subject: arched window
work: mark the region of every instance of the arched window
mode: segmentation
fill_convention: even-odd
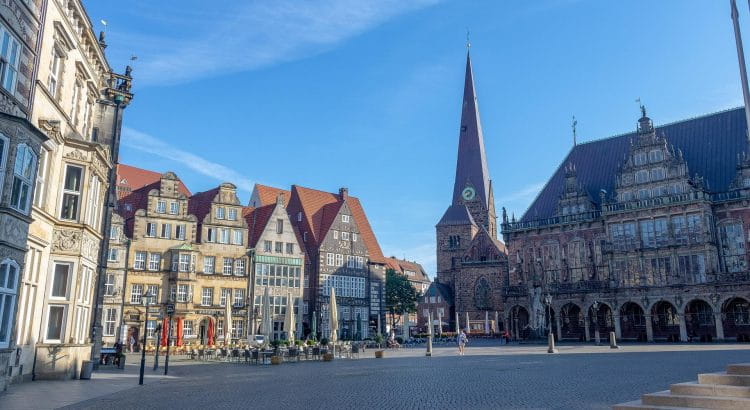
[[[747,265],[746,258],[746,254],[742,222],[738,221],[720,224],[719,232],[722,254],[726,271],[730,273],[742,272],[746,270]]]
[[[25,214],[28,214],[31,200],[32,186],[36,168],[37,158],[36,154],[25,144],[18,144],[14,167],[12,192],[11,197],[11,207]]]
[[[19,272],[19,266],[13,259],[5,259],[0,264],[0,348],[8,348],[10,341],[10,335],[13,325],[15,301],[17,295],[17,291]]]
[[[492,305],[491,294],[491,288],[486,278],[482,277],[477,282],[475,286],[475,304],[478,309],[483,310],[487,310],[491,309]]]

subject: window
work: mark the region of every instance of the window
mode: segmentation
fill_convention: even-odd
[[[46,180],[48,172],[49,162],[49,154],[43,147],[40,151],[40,157],[38,163],[34,194],[33,204],[38,207],[44,207],[46,196]],[[2,147],[0,147],[0,173],[3,168],[2,164]],[[2,189],[2,177],[0,177],[0,189]],[[0,136],[0,146],[3,144]]]
[[[138,270],[142,270],[145,269],[146,265],[146,252],[138,251],[135,254],[134,265],[134,269]]]
[[[107,308],[105,311],[105,322],[103,332],[104,336],[114,336],[115,334],[117,314],[117,309],[113,308]]]
[[[234,338],[243,338],[245,337],[244,330],[244,321],[242,320],[233,320],[232,323],[232,327],[231,331],[233,339]]]
[[[334,239],[338,239],[339,237],[339,232],[337,230],[333,230],[333,237]]]
[[[647,160],[647,154],[645,153],[636,153],[634,156],[634,162],[636,166],[646,164]]]
[[[356,265],[356,260],[354,256],[350,255],[346,255],[346,266],[349,268],[354,268]]]
[[[105,296],[110,296],[114,295],[115,291],[115,275],[113,274],[107,274],[105,280]]]
[[[205,256],[204,259],[204,273],[208,274],[212,274],[214,273],[215,261],[215,257],[213,256]]]
[[[341,234],[341,239],[347,241],[349,240],[349,232],[342,231]]]
[[[649,190],[647,189],[640,189],[638,192],[638,199],[643,200],[645,200],[649,198],[651,194]]]
[[[732,223],[724,224],[719,227],[720,244],[725,267],[726,271],[731,273],[744,272],[747,266],[745,245],[742,222],[734,222]]]
[[[226,275],[231,275],[233,270],[233,262],[232,258],[224,257],[223,260],[223,274]]]
[[[302,221],[302,212],[298,212],[297,215],[297,221],[300,222]]]
[[[91,111],[91,104],[92,102],[84,92],[83,100],[84,98],[83,105],[84,103],[83,110],[83,117],[81,129],[81,134],[84,136],[88,135],[88,130],[90,123],[89,123]]]
[[[357,242],[358,238],[358,234],[356,233],[352,233],[352,240],[353,242]]]
[[[113,262],[117,262],[118,258],[118,249],[116,248],[110,248],[109,251],[108,261]]]
[[[166,202],[162,200],[158,200],[157,203],[156,212],[162,214],[166,213]]]
[[[283,234],[284,228],[284,226],[283,219],[277,219],[276,224],[276,233],[279,234]]]
[[[341,254],[336,254],[336,261],[335,265],[338,266],[343,266],[343,255]]]
[[[217,207],[216,210],[216,218],[219,219],[224,219],[225,217],[225,208],[223,207]]]
[[[349,215],[342,215],[342,222],[345,223],[349,223],[350,217]]]
[[[160,237],[166,239],[170,239],[171,237],[171,224],[163,223],[161,226],[161,230]]]
[[[654,227],[656,243],[656,246],[664,246],[668,245],[669,241],[669,236],[667,224],[667,218],[655,218],[654,221]]]
[[[62,341],[63,330],[65,314],[65,305],[50,305],[48,309],[46,340],[51,341]]]
[[[292,243],[286,243],[286,253],[289,254],[293,254],[294,252],[294,244]]]
[[[175,235],[176,239],[183,240],[185,240],[186,235],[185,233],[186,229],[186,225],[185,224],[175,225]]]
[[[234,289],[234,295],[233,306],[237,307],[241,307],[244,306],[245,293],[245,289],[241,289],[237,288],[239,289]]]
[[[58,52],[56,48],[53,48],[52,53],[52,59],[50,67],[50,73],[48,79],[47,88],[49,92],[52,97],[56,97],[58,93],[60,83],[59,79],[61,75],[61,71],[63,66],[63,61],[64,57]]]
[[[146,293],[150,294],[151,296],[149,302],[150,303],[158,303],[159,297],[158,299],[159,293],[159,286],[157,285],[147,285],[146,289]]]
[[[237,209],[233,208],[230,208],[228,211],[228,219],[233,221],[237,219]]]
[[[85,222],[97,230],[100,222],[100,212],[102,208],[102,200],[100,199],[101,189],[101,182],[98,177],[92,174],[90,181],[87,194],[86,211],[86,215]]]
[[[194,336],[193,328],[193,324],[194,324],[192,320],[184,320],[183,323],[183,336],[186,337],[190,337]]]
[[[179,271],[182,272],[189,272],[190,270],[191,255],[189,254],[179,254]]]
[[[149,256],[149,265],[148,270],[153,271],[157,271],[161,269],[161,254],[157,253],[150,253]]]
[[[663,152],[660,150],[653,150],[649,152],[649,161],[653,163],[654,162],[659,162],[663,160]]]
[[[647,170],[639,170],[641,171],[637,171],[635,175],[636,183],[645,183],[649,181],[649,171]]]
[[[267,252],[271,252],[272,250],[272,242],[267,240],[264,240],[263,245],[264,243],[264,251]]]
[[[241,276],[245,274],[245,261],[243,258],[239,258],[235,260],[235,269],[234,274],[238,276]]]
[[[54,266],[52,282],[50,293],[50,298],[68,298],[70,275],[72,264],[66,263],[55,263]]]
[[[29,210],[32,193],[31,189],[32,185],[32,180],[34,176],[37,159],[31,148],[24,144],[19,144],[16,151],[16,156],[14,168],[11,198],[11,207],[23,213],[27,214]]]
[[[19,62],[19,57],[20,47],[18,41],[7,32],[8,31],[3,30],[3,35],[0,59],[0,75],[2,75],[2,86],[12,94],[15,94],[17,74]]]
[[[170,205],[170,214],[174,215],[178,214],[179,210],[179,204],[176,202],[171,202]]]
[[[212,288],[202,288],[202,292],[201,305],[206,306],[211,306],[213,303],[213,293],[214,289]]]
[[[359,269],[363,269],[364,267],[365,258],[363,257],[357,256],[356,259],[356,267]]]
[[[142,284],[132,284],[131,288],[131,292],[130,303],[133,304],[142,304],[143,286]]]
[[[80,81],[76,81],[73,88],[73,92],[71,100],[71,109],[70,116],[72,120],[74,126],[78,126],[78,116],[80,99],[81,93],[82,85]]]
[[[71,165],[67,165],[65,175],[63,190],[63,196],[61,208],[61,219],[71,220],[75,220],[78,218],[81,189],[81,182],[83,175],[83,169],[80,167]]]
[[[110,229],[110,239],[115,240],[117,240],[119,236],[119,228],[116,226],[111,226]]]
[[[146,324],[146,332],[147,338],[153,338],[155,334],[156,328],[156,321],[154,320],[149,320]]]
[[[659,168],[655,168],[651,170],[651,180],[654,181],[665,179],[666,175],[665,169],[660,167]]]
[[[176,301],[178,302],[185,303],[190,301],[190,286],[186,284],[178,284],[177,286],[177,290]]]
[[[19,266],[16,262],[10,259],[5,259],[0,265],[0,347],[8,347],[10,343],[11,332],[14,319],[15,300],[17,295],[17,291]]]
[[[284,243],[282,242],[275,242],[275,253],[283,253],[283,249]]]
[[[654,227],[654,220],[644,220],[640,221],[640,225],[642,246],[648,248],[656,246],[655,232]]]
[[[676,244],[681,245],[687,244],[688,235],[685,216],[680,215],[671,217],[673,234],[675,239]]]
[[[226,288],[222,288],[221,291],[220,302],[220,306],[225,307],[228,299],[231,298],[231,289]]]
[[[233,239],[232,243],[236,245],[242,245],[243,243],[243,231],[241,230],[233,230]]]
[[[146,236],[149,237],[155,237],[156,235],[156,223],[147,223],[146,230]]]
[[[210,243],[216,241],[216,229],[214,228],[207,228],[206,233],[206,241]]]
[[[333,253],[327,253],[326,256],[327,265],[330,266],[335,266],[335,257]]]
[[[307,242],[307,231],[306,231],[304,232],[303,233],[303,242]]]
[[[221,236],[219,242],[223,244],[229,244],[229,238],[230,230],[225,228],[221,228],[220,231]]]
[[[706,283],[706,275],[704,254],[696,254],[694,255],[682,255],[678,257],[679,266],[678,266],[680,275],[690,283]]]

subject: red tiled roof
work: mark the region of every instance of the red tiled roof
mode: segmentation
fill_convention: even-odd
[[[424,282],[430,282],[429,278],[423,267],[419,263],[400,259],[399,259],[392,256],[386,259],[387,268],[388,267],[401,274],[405,274],[406,269],[407,270],[415,272],[416,276],[412,278],[409,278],[410,280]]]
[[[118,198],[119,199],[133,191],[160,181],[162,173],[147,170],[124,164],[117,164],[117,181],[116,185]],[[191,194],[187,187],[180,180],[179,189],[180,192],[189,197]]]
[[[188,214],[196,216],[198,224],[201,225],[205,217],[211,210],[211,203],[219,192],[219,186],[210,190],[194,194],[189,198],[188,205]],[[202,229],[198,229],[196,240],[200,243]]]
[[[259,239],[261,236],[276,206],[275,202],[271,204],[255,208],[251,207],[244,207],[242,214],[246,221],[248,226],[248,247],[255,248]]]
[[[289,203],[288,202],[291,196],[291,191],[283,189],[259,184],[255,184],[255,190],[257,191],[260,203],[261,204],[257,204],[258,207],[276,203],[277,198],[279,194],[284,194],[285,198],[285,202]]]
[[[294,221],[296,221],[296,213],[301,211],[304,216],[303,225],[300,230],[308,232],[308,236],[312,236],[308,242],[317,247],[330,227],[343,202],[338,194],[293,185],[288,210]],[[385,263],[385,259],[362,206],[358,198],[349,195],[347,201],[355,221],[360,231],[360,235],[368,250],[371,262]]]

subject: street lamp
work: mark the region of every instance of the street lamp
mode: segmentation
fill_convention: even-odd
[[[155,330],[156,349],[155,350],[155,359],[153,369],[155,372],[158,368],[158,363],[160,346],[160,341],[161,337],[162,327],[160,323],[157,323]]]
[[[144,325],[143,339],[142,346],[142,353],[141,358],[139,380],[139,385],[143,385],[145,366],[147,334],[148,314],[148,308],[152,295],[149,289],[142,297],[142,303],[145,308]]]
[[[598,313],[599,303],[596,299],[592,305],[593,312],[594,316],[595,336],[595,343],[598,347],[600,344],[600,335],[598,325]]]
[[[545,304],[547,305],[547,309],[548,333],[552,335],[552,324],[551,309],[552,295],[548,293],[545,297]]]

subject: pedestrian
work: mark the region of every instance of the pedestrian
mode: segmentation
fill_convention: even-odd
[[[510,340],[510,335],[506,328],[503,333],[503,337],[505,340],[506,345],[509,344]]]
[[[464,355],[464,351],[465,345],[468,341],[468,339],[464,331],[462,330],[461,330],[457,337],[457,342],[459,349],[459,355],[463,356]]]
[[[136,341],[133,335],[131,333],[129,340],[129,352],[132,353],[134,352],[134,348]]]

